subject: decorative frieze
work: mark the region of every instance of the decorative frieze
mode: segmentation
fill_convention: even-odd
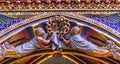
[[[119,2],[115,1],[107,1],[109,0],[103,1],[94,1],[88,0],[82,1],[76,0],[78,1],[73,1],[69,0],[61,1],[57,0],[59,1],[54,1],[50,0],[42,1],[39,0],[39,1],[34,2],[30,0],[31,1],[26,1],[20,2],[22,1],[17,2],[19,1],[12,2],[8,1],[4,2],[0,2],[0,11],[7,11],[5,12],[10,11],[59,11],[57,10],[62,11],[74,11],[72,10],[77,11],[84,11],[82,10],[91,11],[97,11],[95,10],[100,11],[104,11],[102,10],[106,11],[110,11],[108,10],[113,11],[118,11],[120,10],[120,6]]]

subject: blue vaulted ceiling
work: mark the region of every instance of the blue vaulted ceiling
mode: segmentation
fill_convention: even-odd
[[[19,22],[25,19],[26,18],[13,18],[8,16],[2,15],[0,15],[0,31],[1,31],[7,28],[8,27],[9,27],[14,24]]]
[[[108,16],[87,16],[90,18],[98,21],[101,22],[101,23],[106,25],[120,32],[120,18],[119,14],[115,13],[116,14],[112,14]]]

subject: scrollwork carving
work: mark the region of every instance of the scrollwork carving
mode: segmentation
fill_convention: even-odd
[[[60,16],[55,16],[51,18],[50,18],[48,22],[45,24],[47,24],[46,29],[47,29],[47,33],[50,34],[54,31],[56,31],[58,33],[56,34],[63,35],[69,32],[70,28],[70,24],[66,18],[62,16],[58,17]]]
[[[104,46],[102,47],[109,50],[113,53],[113,57],[116,59],[120,60],[120,48],[115,44],[116,43],[111,40],[107,40],[106,42],[108,43]]]

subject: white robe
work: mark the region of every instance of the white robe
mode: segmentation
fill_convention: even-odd
[[[27,42],[16,47],[15,46],[15,50],[18,55],[22,55],[33,52],[34,51],[38,48],[41,48],[39,43],[37,42],[35,36],[33,39]]]
[[[89,42],[81,37],[80,35],[73,35],[72,37],[71,35],[70,42],[72,47],[75,48],[76,48],[88,51],[94,51],[96,47],[96,45],[95,45],[90,42]]]

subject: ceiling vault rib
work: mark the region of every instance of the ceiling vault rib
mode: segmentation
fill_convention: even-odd
[[[75,61],[80,62],[82,64],[88,64],[86,63],[82,60],[70,54],[68,55],[69,54],[64,54],[67,56],[71,58]]]
[[[43,55],[32,61],[30,64],[35,64],[39,59],[43,59],[45,57],[50,56],[46,54],[47,55]]]
[[[41,64],[48,59],[52,57],[52,55],[48,55],[42,58],[40,58],[34,63],[37,64]],[[40,61],[40,59],[41,59],[41,60]]]
[[[79,62],[78,62],[72,58],[66,55],[63,55],[63,57],[71,61],[76,64],[79,64]]]

